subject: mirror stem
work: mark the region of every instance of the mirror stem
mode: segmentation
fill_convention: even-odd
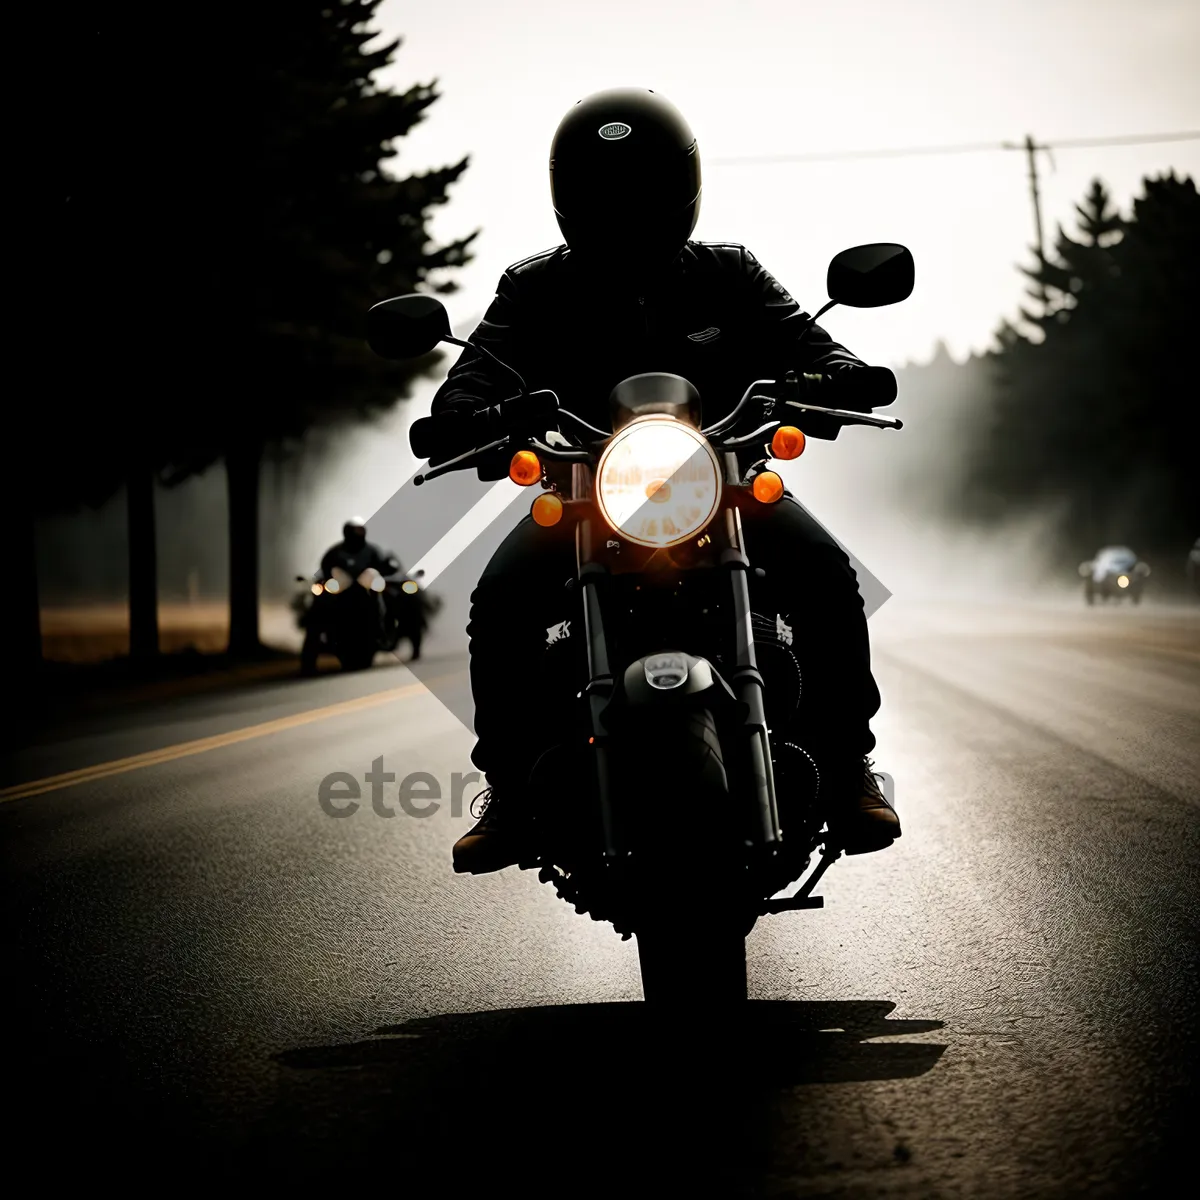
[[[807,325],[796,340],[796,344],[802,342],[809,334],[819,318],[837,304],[837,300],[829,300],[816,314],[808,318]]]
[[[516,378],[520,386],[522,394],[528,394],[528,388],[522,376],[513,368],[501,360],[485,347],[460,339],[450,336],[445,336],[440,340],[465,348],[470,349],[483,355],[512,375]]]

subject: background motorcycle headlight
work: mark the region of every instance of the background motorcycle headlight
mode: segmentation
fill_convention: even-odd
[[[610,440],[598,464],[596,492],[600,510],[613,529],[631,542],[656,549],[681,544],[704,528],[716,513],[723,489],[718,459],[705,438],[695,429],[669,416],[647,416],[629,423]]]

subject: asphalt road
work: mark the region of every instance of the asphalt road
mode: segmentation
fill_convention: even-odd
[[[449,870],[449,846],[471,817],[451,811],[452,774],[470,772],[468,732],[400,666],[131,706],[46,730],[6,762],[0,806],[5,914],[7,1161],[11,1173],[28,1155],[44,1187],[66,1178],[178,1188],[228,1169],[233,1180],[312,1185],[330,1171],[341,1190],[378,1187],[413,1195],[538,1194],[1058,1197],[1182,1194],[1193,1171],[1200,1011],[1200,611],[980,605],[906,607],[894,600],[871,620],[884,709],[877,723],[879,765],[895,777],[905,836],[887,852],[839,861],[820,888],[826,909],[764,918],[748,941],[752,1004],[738,1026],[699,1027],[684,1013],[652,1025],[641,1006],[635,946],[565,907],[527,871],[460,879]],[[342,819],[325,815],[317,799],[322,778],[341,770],[361,779],[382,756],[388,817],[368,803]],[[396,804],[400,778],[430,773],[443,791],[440,809],[421,818]],[[446,687],[466,687],[461,658],[435,663]]]

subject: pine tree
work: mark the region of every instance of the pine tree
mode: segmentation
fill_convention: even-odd
[[[1041,342],[1020,335],[1006,323],[998,334],[994,380],[967,450],[965,505],[979,520],[995,521],[1028,510],[1057,512],[1048,545],[1086,557],[1105,541],[1122,541],[1169,555],[1191,544],[1200,525],[1200,490],[1195,487],[1194,451],[1200,434],[1200,408],[1191,401],[1195,388],[1188,353],[1199,316],[1195,283],[1200,270],[1200,203],[1194,181],[1170,176],[1147,180],[1128,220],[1111,213],[1104,188],[1094,184],[1080,211],[1080,237],[1059,237],[1056,261],[1032,276],[1059,290],[1060,305],[1042,325]]]
[[[392,406],[418,374],[427,373],[440,354],[414,365],[391,364],[371,354],[363,337],[366,310],[379,299],[424,287],[443,292],[453,290],[452,271],[468,262],[474,235],[431,249],[426,226],[430,209],[443,204],[469,161],[401,178],[388,169],[397,142],[422,120],[437,97],[436,81],[397,93],[374,84],[373,77],[392,60],[400,39],[372,48],[378,34],[370,25],[380,0],[272,0],[259,5],[255,54],[250,63],[256,107],[244,149],[248,178],[227,178],[240,203],[227,213],[234,233],[223,242],[235,254],[223,264],[230,291],[246,296],[243,386],[231,390],[215,443],[199,447],[201,461],[219,452],[230,478],[231,651],[250,652],[257,646],[257,477],[265,448],[294,445],[315,425],[367,416]]]
[[[1111,275],[1114,268],[1112,248],[1123,235],[1125,223],[1111,205],[1111,197],[1101,180],[1095,178],[1082,204],[1075,205],[1079,238],[1072,238],[1058,224],[1053,259],[1043,255],[1033,268],[1022,268],[1023,273],[1038,286],[1030,292],[1040,298],[1044,292],[1049,300],[1048,313],[1035,317],[1023,309],[1022,316],[1026,321],[1045,330],[1050,323],[1064,324],[1079,301],[1080,294],[1089,288],[1100,286]]]

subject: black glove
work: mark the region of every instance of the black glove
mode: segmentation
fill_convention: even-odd
[[[896,399],[898,391],[895,374],[888,367],[874,366],[847,366],[822,377],[824,383],[817,391],[828,398],[814,402],[864,413],[890,404]]]
[[[510,435],[521,437],[543,434],[555,425],[558,403],[553,392],[540,391],[513,397],[491,407],[476,410],[452,406],[437,415],[415,421],[410,430],[410,447],[418,457],[428,459],[431,466],[436,466],[469,451]]]
[[[894,373],[887,367],[846,366],[826,374],[808,374],[797,377],[784,392],[784,398],[806,403],[866,413],[875,408],[891,404],[897,397],[897,383]],[[809,436],[822,440],[835,440],[845,424],[840,419],[825,414],[790,408],[787,419]]]

